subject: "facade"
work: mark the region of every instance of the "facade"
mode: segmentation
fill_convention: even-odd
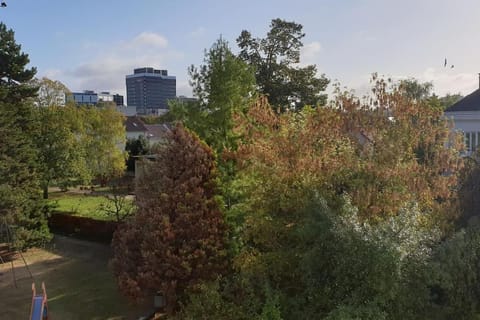
[[[479,88],[450,107],[445,110],[445,116],[453,121],[454,125],[456,131],[461,131],[464,135],[466,150],[466,155],[468,156],[477,151],[480,145],[480,82],[479,84]]]
[[[122,103],[120,105],[123,105],[123,96],[116,94],[112,94],[109,92],[104,91],[99,93],[97,93],[92,90],[86,90],[82,92],[73,92],[71,97],[76,105],[97,105],[98,102],[113,102],[119,105],[117,100]]]
[[[132,107],[123,105],[117,105],[116,110],[121,113],[125,116],[135,116],[136,114],[136,107]]]
[[[98,94],[98,101],[107,102],[113,102],[113,95],[108,92],[101,92],[99,93]]]
[[[124,98],[123,96],[118,94],[114,94],[113,97],[113,103],[114,101],[117,106],[124,106]]]
[[[167,70],[160,70],[148,67],[134,69],[134,74],[126,75],[127,105],[130,106],[135,106],[138,114],[164,114],[168,109],[168,100],[175,99],[176,95],[176,76],[169,76]]]
[[[82,105],[96,105],[98,101],[98,94],[91,90],[86,90],[83,92],[72,92],[72,98],[75,103],[75,104]]]

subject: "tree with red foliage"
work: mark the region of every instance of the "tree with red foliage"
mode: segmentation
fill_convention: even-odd
[[[114,257],[111,263],[121,291],[133,300],[139,300],[156,292],[161,291],[166,299],[168,314],[173,313],[183,292],[200,281],[214,279],[225,270],[227,262],[225,246],[226,225],[217,197],[216,172],[213,151],[197,137],[179,125],[174,129],[155,161],[147,168],[146,173],[137,183],[136,190],[138,211],[135,216],[119,228],[115,234],[112,242]]]

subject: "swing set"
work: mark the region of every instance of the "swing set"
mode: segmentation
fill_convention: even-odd
[[[29,275],[32,280],[32,301],[29,320],[48,320],[47,295],[45,285],[42,281],[42,294],[37,294],[34,281],[34,278],[22,253],[15,245],[14,235],[9,224],[7,222],[5,216],[0,226],[0,264],[5,265],[10,262],[13,281],[15,288],[18,288],[17,281],[17,277],[15,273],[14,261],[15,257],[20,256]]]

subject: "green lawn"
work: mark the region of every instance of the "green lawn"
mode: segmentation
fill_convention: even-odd
[[[107,215],[101,208],[102,205],[106,205],[110,202],[105,197],[98,195],[80,194],[61,192],[52,192],[49,198],[50,203],[55,205],[54,211],[65,213],[70,213],[73,215],[92,218],[100,220],[111,220],[114,218]]]

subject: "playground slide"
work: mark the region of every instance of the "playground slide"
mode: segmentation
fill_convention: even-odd
[[[42,296],[38,296],[33,298],[32,311],[31,320],[42,320],[43,306],[43,298]]]
[[[44,283],[42,283],[42,289],[43,293],[40,295],[36,295],[35,285],[36,284],[32,283],[32,292],[33,290],[32,302],[30,318],[30,320],[46,320],[48,319],[47,304],[47,297]]]

